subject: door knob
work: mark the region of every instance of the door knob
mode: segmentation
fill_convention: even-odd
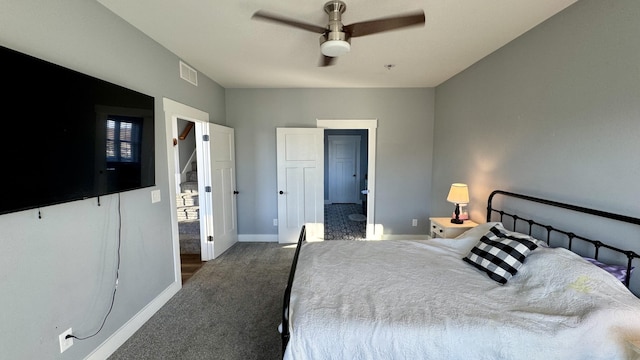
[[[281,195],[285,193],[283,191],[279,191],[279,195],[280,193]]]
[[[237,191],[233,191],[233,194],[237,194],[240,192]]]

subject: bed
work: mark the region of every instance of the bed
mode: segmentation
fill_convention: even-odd
[[[634,352],[630,342],[640,339],[640,300],[628,288],[640,254],[545,224],[510,209],[497,209],[494,203],[497,196],[546,207],[635,226],[640,224],[640,219],[504,191],[496,190],[489,195],[486,222],[453,239],[307,242],[302,227],[284,295],[281,334],[284,360],[324,359],[632,359]],[[601,261],[604,253],[613,253],[617,263]]]

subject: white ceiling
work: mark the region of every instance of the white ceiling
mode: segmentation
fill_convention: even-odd
[[[578,0],[344,0],[348,7],[342,17],[343,25],[401,14],[421,9],[425,11],[426,22],[424,26],[406,28],[351,39],[351,52],[338,58],[334,66],[320,67],[319,34],[275,23],[251,19],[254,12],[261,10],[324,27],[329,19],[323,9],[325,0],[191,0],[187,1],[165,0],[97,0],[116,14],[180,57],[184,61],[225,88],[349,88],[372,87],[435,87]],[[387,69],[386,64],[394,64],[393,68]]]

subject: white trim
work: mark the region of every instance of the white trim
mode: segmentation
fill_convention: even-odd
[[[172,239],[174,251],[174,281],[182,285],[180,258],[179,237],[178,227],[176,198],[177,194],[177,185],[180,180],[179,159],[179,155],[173,146],[173,139],[178,137],[177,120],[178,118],[198,123],[209,121],[209,114],[200,110],[194,108],[177,102],[167,98],[163,98],[163,109],[165,113],[165,123],[168,148],[167,151],[167,166],[170,193],[169,198],[171,214]]]
[[[211,154],[210,143],[203,140],[204,136],[210,137],[210,130],[208,122],[198,121],[194,121],[195,136],[196,138],[195,144],[196,148],[198,188],[199,199],[200,239],[201,261],[208,261],[215,258],[214,249],[214,243],[207,240],[209,236],[213,234],[214,229],[213,216],[213,203],[212,192],[207,192],[206,187],[212,185],[211,172]]]
[[[201,121],[209,122],[209,114],[203,111],[175,101],[168,98],[163,98],[163,109],[165,112],[165,118],[167,117],[167,113],[180,114],[180,118],[185,120],[196,121],[200,120]]]
[[[174,282],[124,324],[84,359],[91,360],[99,360],[106,359],[116,351],[121,346],[138,330],[163,306],[179,291],[182,283]]]
[[[338,119],[317,119],[317,127],[323,128],[334,129],[377,129],[377,119],[346,119],[342,120]]]
[[[342,120],[338,119],[317,119],[317,127],[329,129],[364,129],[368,130],[368,175],[367,214],[366,239],[380,239],[382,235],[381,226],[376,227],[375,222],[375,174],[376,166],[375,162],[376,156],[377,128],[377,119],[346,119]]]
[[[238,237],[238,241],[241,242],[278,242],[278,235],[276,234],[239,234]]]

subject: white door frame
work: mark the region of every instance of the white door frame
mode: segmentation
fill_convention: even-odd
[[[209,136],[209,123],[201,121],[194,121],[197,166],[199,217],[200,227],[200,252],[202,261],[207,261],[215,258],[213,235],[214,226],[213,223],[213,202],[211,188],[212,184],[211,167],[211,153],[209,148],[209,144],[203,141],[204,136]]]
[[[328,129],[363,129],[368,130],[368,173],[367,188],[368,192],[367,197],[367,214],[366,239],[381,239],[382,235],[382,227],[375,224],[375,174],[376,166],[375,162],[376,156],[376,145],[377,119],[363,119],[359,120],[349,119],[316,119],[317,127]]]
[[[167,167],[169,174],[169,201],[171,210],[171,220],[172,236],[174,255],[174,267],[175,281],[182,284],[179,236],[177,214],[177,206],[176,201],[177,191],[180,181],[179,158],[179,154],[173,140],[178,138],[178,130],[177,123],[178,118],[196,123],[209,122],[209,114],[202,111],[167,98],[163,98],[163,109],[165,113],[165,131],[167,139]]]

